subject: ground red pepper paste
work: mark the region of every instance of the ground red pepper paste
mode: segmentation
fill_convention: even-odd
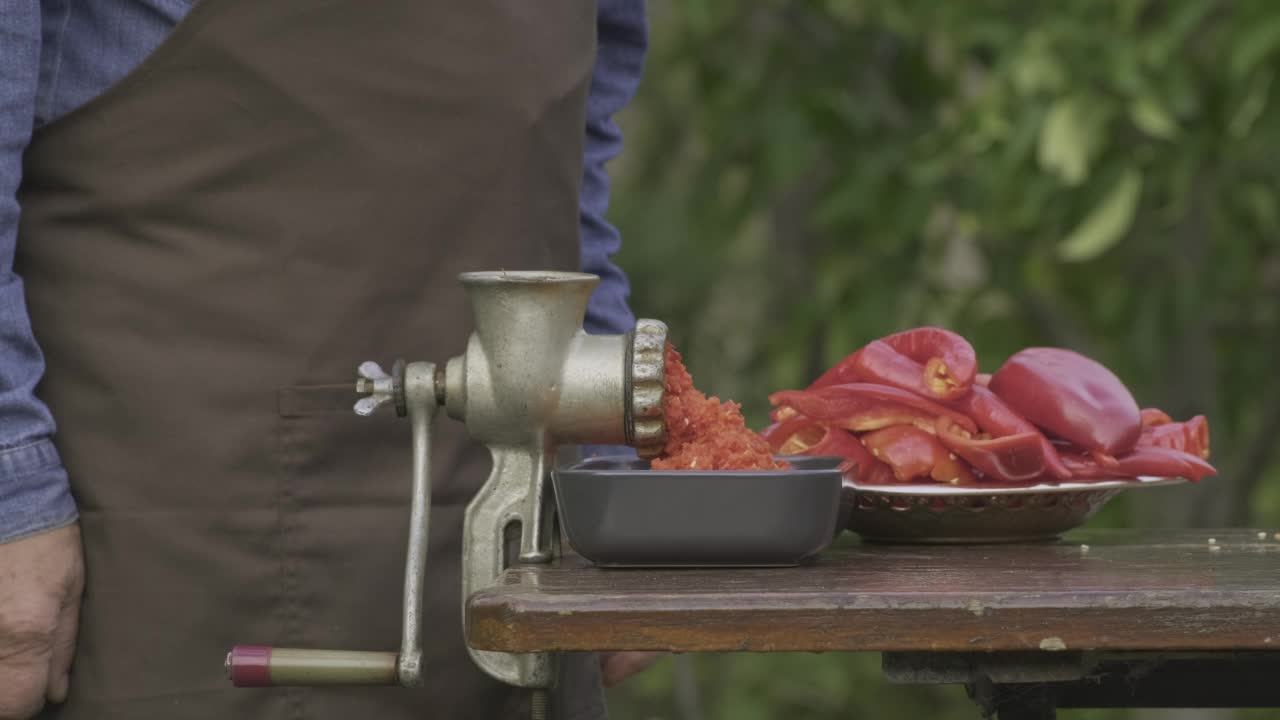
[[[691,376],[683,364],[679,353],[668,343],[665,353],[665,399],[664,410],[667,438],[663,454],[651,462],[652,469],[669,470],[761,470],[784,469],[786,465],[775,462],[767,441],[747,428],[738,404],[730,401],[721,402],[715,397],[709,398],[695,388]]]

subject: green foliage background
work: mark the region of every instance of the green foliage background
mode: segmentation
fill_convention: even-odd
[[[1280,340],[1280,117],[1280,3],[1273,0],[965,0],[758,0],[754,2],[684,0],[650,5],[652,49],[640,95],[622,120],[628,148],[611,169],[616,178],[612,219],[624,233],[622,262],[633,282],[633,305],[640,315],[666,319],[700,387],[742,403],[751,423],[763,426],[769,391],[803,385],[825,367],[872,338],[921,323],[948,326],[972,340],[988,372],[1021,346],[1048,344],[1077,348],[1114,368],[1144,405],[1160,406],[1176,416],[1209,415],[1219,476],[1198,486],[1130,493],[1108,506],[1095,525],[1149,526],[1280,525],[1280,466],[1272,449],[1280,429],[1280,385],[1274,373]],[[611,695],[614,718],[976,718],[961,689],[886,686],[874,655],[787,655],[689,656],[666,661]],[[1066,716],[1131,718],[1127,712],[1081,712]]]

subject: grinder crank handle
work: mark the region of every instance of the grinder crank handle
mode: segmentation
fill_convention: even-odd
[[[398,685],[397,654],[393,652],[369,652],[279,648],[255,646],[235,646],[226,657],[226,669],[234,687],[307,686],[332,685]]]
[[[422,632],[423,596],[430,509],[430,453],[431,427],[439,406],[435,364],[424,362],[405,363],[397,361],[390,376],[373,362],[360,365],[356,391],[368,394],[355,404],[356,413],[363,416],[371,414],[384,405],[393,403],[399,416],[407,415],[411,418],[413,441],[413,465],[411,510],[403,598],[402,637],[399,653],[236,646],[226,657],[226,671],[235,687],[253,687],[296,685],[398,685],[409,687],[422,685]]]

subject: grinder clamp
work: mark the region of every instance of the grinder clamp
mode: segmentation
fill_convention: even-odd
[[[642,320],[626,335],[592,336],[581,328],[587,302],[600,278],[582,273],[494,271],[461,274],[476,324],[464,353],[439,366],[432,363],[396,361],[389,374],[372,361],[358,367],[356,414],[366,416],[390,406],[412,422],[412,492],[404,586],[401,647],[397,653],[236,646],[226,657],[227,670],[236,686],[304,685],[422,685],[422,616],[431,491],[431,430],[439,410],[464,423],[471,438],[490,447],[493,463],[489,477],[467,507],[464,524],[462,575],[463,609],[470,595],[494,584],[509,565],[552,562],[559,545],[550,475],[558,445],[632,445],[643,458],[661,453],[666,431],[662,413],[666,325],[656,320]],[[487,652],[468,648],[475,663],[489,675],[510,685],[538,690],[554,687],[557,672],[554,655]],[[519,545],[514,553],[508,550],[507,538],[518,531]],[[535,694],[535,713],[546,701],[545,693]]]

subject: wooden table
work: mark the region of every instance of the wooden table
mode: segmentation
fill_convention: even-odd
[[[1280,617],[1280,536],[1261,530],[1152,532],[1096,531],[1076,533],[1057,543],[978,546],[883,546],[843,543],[806,568],[624,570],[594,568],[577,558],[546,567],[509,569],[500,585],[472,596],[467,607],[467,638],[475,648],[511,652],[608,650],[727,651],[880,651],[890,680],[905,682],[964,682],[986,710],[1001,710],[1001,717],[1052,717],[1052,706],[1117,706],[1116,696],[1103,705],[1067,690],[1092,676],[1097,686],[1104,667],[1145,668],[1144,679],[1159,678],[1149,663],[1156,661],[1170,669],[1169,681],[1129,695],[1145,707],[1159,706],[1161,687],[1174,706],[1280,706],[1280,682],[1230,691],[1234,675],[1247,680],[1246,666],[1280,678]],[[1181,676],[1208,677],[1221,672],[1219,688],[1200,699],[1178,692]],[[1015,685],[1025,699],[1025,683],[1035,683],[1043,699],[1015,709],[1000,693]],[[1117,681],[1133,683],[1122,668]]]

